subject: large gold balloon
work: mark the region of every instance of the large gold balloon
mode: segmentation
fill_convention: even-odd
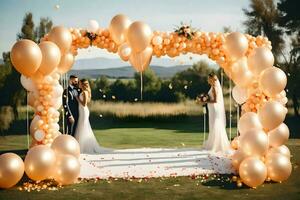
[[[247,99],[248,97],[247,92],[247,88],[241,87],[237,85],[233,87],[232,92],[232,96],[235,101],[239,104],[243,104]]]
[[[275,153],[278,153],[287,157],[288,159],[289,157],[290,159],[291,155],[290,151],[286,145],[280,145],[282,146],[274,147],[270,148],[266,155],[266,157]]]
[[[255,49],[254,50],[249,56],[248,59],[248,66],[251,72],[257,76],[260,75],[261,72],[266,69],[273,66],[274,62],[274,57],[271,51],[268,49],[264,47],[259,47]]]
[[[58,69],[58,73],[59,71],[62,75],[63,74],[69,71],[72,67],[74,63],[74,58],[73,54],[69,53],[65,53],[67,54],[64,54],[61,58],[60,62],[57,69]]]
[[[263,131],[258,129],[250,129],[241,136],[240,143],[240,147],[246,155],[251,156],[256,155],[263,156],[267,151],[269,146],[267,134]]]
[[[13,47],[12,48],[10,55],[12,63],[16,70],[27,77],[30,77],[35,74],[35,73],[38,69],[42,61],[42,53],[38,45],[32,41],[27,39],[23,39],[15,43]]]
[[[241,162],[248,156],[243,152],[244,151],[238,150],[231,156],[231,163],[234,168],[234,169],[238,170]]]
[[[280,103],[276,101],[267,101],[260,109],[259,107],[258,114],[259,118],[264,128],[269,131],[275,128],[281,124],[284,120],[287,113],[287,111],[285,107]]]
[[[49,147],[45,145],[38,145],[36,146],[31,148],[28,152],[25,158],[24,165],[25,163],[25,171],[28,177],[32,179],[37,181],[42,180],[49,178],[52,174],[54,169],[56,158],[55,152]]]
[[[247,59],[246,57],[242,57],[232,64],[231,69],[230,73],[229,71],[229,76],[231,77],[235,84],[241,87],[247,87],[253,80],[253,75],[248,68]]]
[[[275,147],[277,147],[282,145],[288,141],[289,135],[289,129],[286,124],[283,123],[274,129],[268,132],[270,146]]]
[[[138,21],[136,21],[129,26],[127,33],[127,40],[133,51],[136,53],[143,51],[146,47],[147,48],[151,41],[152,37],[152,31],[150,27],[146,24],[142,22]]]
[[[57,137],[56,137],[51,146],[52,150],[53,149],[57,155],[60,154],[67,154],[72,155],[78,158],[80,155],[80,149],[79,144],[75,138],[69,135],[66,135],[64,134]]]
[[[268,177],[272,180],[278,182],[286,180],[290,175],[292,170],[292,166],[289,158],[286,156],[279,153],[272,153],[274,154],[269,154],[266,159],[266,164],[268,173]]]
[[[60,61],[61,55],[60,49],[58,47],[55,43],[48,41],[44,41],[39,44],[42,54],[42,61],[40,66],[38,70],[40,72],[44,75],[47,75],[52,73],[57,67]]]
[[[55,181],[62,185],[66,185],[74,183],[77,179],[79,175],[80,171],[80,164],[77,158],[71,155],[63,154],[61,154],[57,156],[57,161],[56,161],[54,177]]]
[[[225,45],[227,50],[230,55],[231,56],[235,58],[239,58],[245,55],[246,52],[248,48],[248,41],[246,37],[242,34],[238,32],[233,32],[226,36],[226,40]]]
[[[152,57],[152,47],[149,46],[144,50],[138,53],[134,52],[131,52],[131,54],[129,58],[129,60],[131,64],[138,72],[142,72],[146,70],[148,67],[151,61]]]
[[[121,44],[118,49],[118,53],[121,59],[125,61],[128,61],[132,51],[130,47],[127,43],[123,43],[125,44]]]
[[[72,36],[69,30],[61,26],[57,26],[53,28],[52,28],[48,35],[48,39],[56,44],[60,49],[62,54],[66,54],[69,50],[71,46],[72,42]]]
[[[126,37],[127,31],[131,23],[130,19],[126,16],[121,14],[114,16],[110,23],[109,30],[111,36],[114,41],[115,42],[120,45],[126,41]]]
[[[22,177],[24,173],[24,164],[22,159],[17,155],[13,153],[5,153],[1,155],[0,156],[0,188],[9,188],[15,185],[19,182]]]
[[[256,187],[260,185],[266,180],[267,176],[267,169],[264,163],[257,157],[249,157],[242,161],[242,162],[239,167],[239,174],[241,178],[242,182],[251,187]]]
[[[241,118],[239,119],[238,124],[238,129],[241,135],[245,134],[248,130],[253,129],[263,130],[261,129],[263,128],[261,124],[261,123],[257,114],[253,112],[246,112],[248,113],[243,114]]]
[[[287,78],[284,72],[280,69],[276,67],[270,67],[272,68],[268,68],[261,73],[259,80],[259,84],[263,92],[270,97],[280,93],[282,91],[283,91],[287,83]]]

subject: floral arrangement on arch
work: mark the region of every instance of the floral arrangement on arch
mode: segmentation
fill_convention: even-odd
[[[192,40],[195,35],[197,30],[196,29],[191,27],[191,23],[188,25],[183,23],[183,22],[179,23],[181,24],[181,26],[177,26],[174,32],[178,34],[178,36],[183,36],[187,38],[188,40]]]

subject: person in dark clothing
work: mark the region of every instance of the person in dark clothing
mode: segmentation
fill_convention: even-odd
[[[79,95],[80,91],[78,87],[78,77],[74,75],[71,75],[69,78],[69,86],[64,90],[63,95],[63,102],[64,114],[66,118],[66,122],[67,126],[65,126],[65,133],[73,136],[74,137],[75,132],[77,125],[79,115],[78,112],[78,102],[76,97]]]

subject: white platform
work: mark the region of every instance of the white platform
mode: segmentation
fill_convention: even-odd
[[[139,178],[164,177],[179,176],[185,176],[216,173],[225,174],[234,173],[234,170],[232,169],[230,160],[228,156],[197,149],[173,149],[151,148],[143,148],[139,149],[131,149],[117,150],[112,153],[107,154],[95,155],[81,154],[80,159],[81,167],[80,178],[95,178],[106,179],[111,177],[116,178],[128,178],[132,177]]]

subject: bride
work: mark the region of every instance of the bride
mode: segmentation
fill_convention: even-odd
[[[79,143],[81,153],[87,154],[106,153],[112,151],[106,148],[100,147],[96,139],[90,124],[89,117],[89,109],[87,105],[88,101],[89,103],[91,99],[91,91],[89,83],[86,79],[81,79],[79,83],[79,88],[83,91],[75,98],[77,98],[79,109],[79,113],[78,124],[75,133],[75,137]]]
[[[211,87],[208,93],[208,99],[209,100],[205,101],[202,100],[203,103],[207,103],[208,105],[209,119],[209,134],[208,138],[204,143],[203,148],[214,152],[225,152],[230,149],[230,144],[227,136],[226,129],[226,120],[224,104],[222,89],[219,81],[216,75],[212,73],[208,75],[208,82],[211,86]]]

